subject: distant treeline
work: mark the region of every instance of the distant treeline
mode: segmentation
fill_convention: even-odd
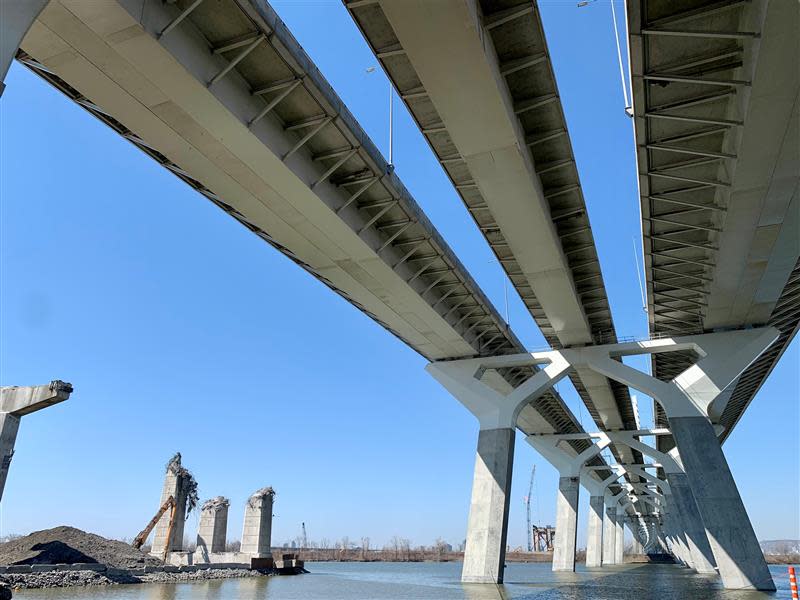
[[[283,554],[293,554],[307,562],[337,561],[342,562],[450,562],[454,561],[459,562],[463,560],[463,551],[451,551],[434,547],[368,549],[356,548],[272,548],[273,557],[278,558]],[[513,551],[506,554],[506,561],[511,562],[552,562],[552,553],[532,553]]]

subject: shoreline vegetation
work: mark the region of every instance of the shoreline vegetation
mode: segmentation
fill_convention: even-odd
[[[148,548],[136,549],[125,541],[109,539],[68,526],[61,526],[52,529],[34,532],[26,536],[10,536],[10,540],[0,544],[0,600],[9,589],[43,588],[154,583],[173,583],[230,578],[272,576],[277,572],[253,570],[237,564],[208,564],[177,567],[165,564],[160,558],[147,554]],[[346,539],[332,547],[275,547],[270,549],[276,558],[288,553],[307,563],[334,562],[384,562],[407,563],[463,561],[464,553],[439,540],[432,546],[412,548],[408,540],[395,537],[386,547],[371,550],[368,538],[363,538],[359,546]],[[552,563],[552,552],[526,552],[517,547],[506,551],[506,563]],[[800,554],[794,552],[795,546],[785,545],[774,550],[786,549],[790,552],[771,552],[765,555],[769,564],[800,564]],[[645,563],[650,559],[645,555],[632,555],[630,545],[625,552],[625,563]],[[585,550],[578,550],[575,562],[585,562]],[[238,551],[238,542],[230,542],[227,550]]]
[[[463,551],[447,551],[436,548],[399,549],[377,549],[347,548],[272,548],[273,556],[285,552],[291,552],[306,563],[313,562],[461,562],[464,555]],[[533,563],[552,562],[553,552],[529,552],[515,549],[506,551],[506,562],[517,563]],[[764,554],[767,564],[779,564],[795,565],[800,564],[800,553],[789,553],[785,554]],[[625,549],[625,562],[644,562],[646,555],[633,555]],[[585,563],[585,549],[579,549],[576,553],[576,563]]]

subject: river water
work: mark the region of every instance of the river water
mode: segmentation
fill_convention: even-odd
[[[548,563],[510,564],[506,570],[506,582],[503,586],[463,585],[459,582],[461,563],[307,563],[310,574],[288,577],[265,577],[172,584],[123,585],[103,587],[18,591],[13,597],[28,600],[107,600],[320,600],[324,599],[347,600],[555,600],[754,600],[791,598],[786,566],[770,567],[779,592],[773,593],[722,591],[718,577],[703,576],[674,565],[636,564],[588,570],[579,565],[577,573],[553,574]]]

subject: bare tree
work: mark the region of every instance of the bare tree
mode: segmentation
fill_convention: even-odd
[[[448,545],[441,537],[437,537],[435,544],[435,549],[437,560],[441,562],[445,553],[447,552]]]
[[[405,562],[410,560],[410,540],[401,537],[400,542],[400,549],[405,558],[404,557]]]
[[[399,555],[401,547],[401,539],[396,535],[391,538],[390,543],[390,547],[394,553],[393,557],[395,562],[399,560]]]
[[[368,557],[370,542],[370,537],[361,537],[361,560],[366,561]]]

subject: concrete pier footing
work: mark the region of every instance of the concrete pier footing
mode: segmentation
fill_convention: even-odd
[[[505,558],[506,540],[515,437],[515,430],[510,428],[482,429],[479,434],[475,465],[462,577],[462,582],[479,583],[502,583]]]
[[[580,483],[579,477],[567,477],[561,476],[559,480],[559,489],[556,510],[556,537],[555,541],[552,567],[552,571],[575,571],[575,555],[577,536],[577,518]]]
[[[591,496],[589,504],[587,534],[586,567],[600,567],[602,563],[603,523],[603,518],[605,505],[603,496]]]
[[[271,538],[272,516],[274,497],[274,491],[270,486],[259,490],[252,494],[246,503],[240,552],[248,555],[252,558],[271,558]]]

